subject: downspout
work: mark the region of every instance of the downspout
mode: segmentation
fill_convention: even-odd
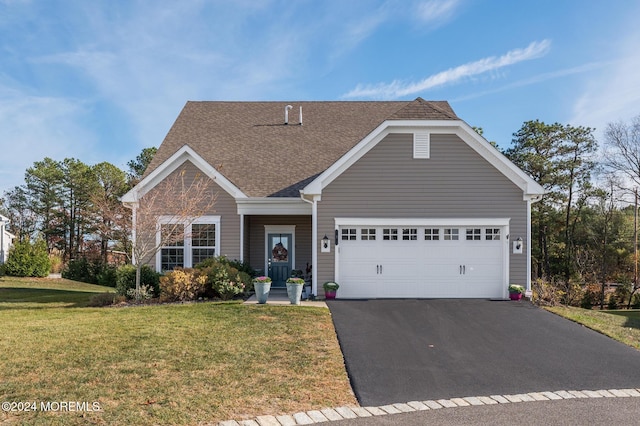
[[[5,243],[4,238],[5,232],[5,228],[9,221],[5,222],[4,220],[0,220],[0,264],[4,264],[5,262],[5,249],[4,251]]]
[[[532,297],[531,280],[532,267],[531,264],[531,241],[532,243],[531,234],[531,199],[527,199],[527,238],[526,242],[527,246],[526,271],[526,284],[525,297],[530,298]]]
[[[134,247],[136,239],[137,208],[138,202],[123,202],[124,206],[132,210],[132,223],[131,240],[132,244],[131,253],[131,261],[132,265],[136,265],[135,252]]]
[[[527,223],[526,250],[527,254],[526,267],[527,275],[526,280],[526,284],[525,297],[532,298],[531,278],[532,268],[531,258],[532,254],[531,251],[532,245],[531,226],[532,222],[531,217],[531,204],[541,200],[543,196],[539,195],[530,197],[526,200],[527,204]]]
[[[312,269],[312,294],[317,297],[317,276],[318,268],[317,233],[317,201],[315,197],[310,201],[304,197],[304,195],[301,190],[300,195],[302,200],[312,205]]]
[[[244,262],[244,214],[240,214],[240,251],[239,258],[240,262]]]

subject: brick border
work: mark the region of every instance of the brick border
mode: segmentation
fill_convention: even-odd
[[[527,402],[584,398],[603,398],[640,397],[640,388],[634,389],[623,389],[568,391],[563,390],[551,392],[550,391],[508,395],[498,395],[444,399],[390,404],[377,407],[364,407],[348,406],[302,412],[286,415],[275,416],[271,415],[261,416],[248,420],[231,420],[219,422],[217,426],[289,426],[304,425],[364,417],[378,416],[410,412],[462,407]]]

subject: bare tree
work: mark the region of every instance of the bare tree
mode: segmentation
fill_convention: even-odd
[[[640,115],[634,118],[629,125],[623,122],[609,123],[605,132],[605,155],[606,165],[613,170],[621,174],[635,183],[635,185],[640,185]]]
[[[636,205],[634,214],[637,219],[637,188],[640,184],[640,115],[638,115],[628,124],[621,121],[608,124],[605,133],[605,154],[606,166],[616,173],[620,174],[629,182],[635,186],[635,195]],[[633,296],[640,287],[637,278],[637,259],[636,257],[634,268],[635,270],[633,288],[629,300],[630,306]],[[634,252],[637,252],[637,237],[634,237]],[[637,236],[637,223],[634,232]]]
[[[152,257],[164,247],[174,245],[188,237],[185,232],[199,217],[212,212],[217,196],[212,179],[198,172],[194,175],[189,175],[185,168],[175,172],[148,192],[137,196],[137,202],[124,204],[132,210],[132,262],[136,267],[136,297],[140,299],[140,279],[142,266],[150,261]]]

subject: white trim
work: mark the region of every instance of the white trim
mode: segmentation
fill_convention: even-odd
[[[245,230],[244,229],[244,214],[240,214],[240,238],[239,245],[240,249],[239,258],[240,262],[244,262],[244,234]]]
[[[237,199],[236,201],[238,214],[253,215],[309,215],[313,212],[311,206],[299,197],[292,198],[288,197],[266,198],[255,198],[251,198]]]
[[[532,296],[531,281],[532,268],[531,257],[531,245],[532,241],[531,228],[531,206],[532,200],[527,200],[527,224],[526,247],[526,285],[525,296],[530,297]]]
[[[272,233],[291,234],[292,236],[291,246],[289,251],[291,259],[291,268],[296,270],[295,257],[295,231],[296,225],[264,225],[265,230],[264,237],[265,242],[264,243],[265,250],[264,253],[264,274],[268,276],[268,257],[269,249],[268,234]]]
[[[499,227],[503,236],[502,240],[502,260],[503,264],[502,269],[502,298],[506,300],[508,292],[510,264],[509,236],[510,232],[510,218],[404,218],[392,218],[388,219],[382,218],[335,218],[335,231],[340,231],[340,227],[357,226],[391,226],[442,227],[448,226],[455,227]],[[340,243],[335,247],[334,266],[334,280],[339,282],[340,278]]]
[[[392,133],[412,133],[427,132],[431,134],[455,134],[522,190],[525,197],[533,197],[544,194],[544,189],[529,176],[516,166],[466,123],[460,120],[387,120],[381,124],[331,166],[305,187],[302,192],[306,194],[321,194],[323,189],[350,167],[388,135]]]
[[[183,247],[184,251],[184,267],[187,268],[193,267],[192,260],[192,245],[191,226],[195,224],[211,224],[215,225],[215,257],[220,256],[222,252],[221,249],[221,216],[217,215],[205,215],[194,219],[183,222],[185,226],[184,233],[185,234]],[[170,224],[181,223],[176,221],[174,216],[163,215],[158,217],[157,221],[156,238],[156,243],[158,247],[160,243],[160,232],[162,224]],[[155,268],[157,272],[161,272],[162,252],[162,247],[159,247],[155,257],[156,263]]]
[[[335,218],[336,230],[338,226],[401,226],[403,225],[410,226],[497,226],[496,227],[509,225],[510,218]]]
[[[317,268],[318,262],[318,234],[317,205],[318,200],[319,202],[319,197],[313,197],[312,206],[312,268]],[[313,295],[317,295],[317,271],[312,270],[312,289],[311,291]]]
[[[234,198],[246,198],[245,194],[199,155],[192,149],[188,145],[184,145],[170,157],[148,175],[121,198],[121,202],[128,203],[137,201],[171,174],[187,161],[192,163],[207,176],[213,180],[224,190]]]

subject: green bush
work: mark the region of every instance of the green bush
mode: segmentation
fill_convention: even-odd
[[[238,272],[237,269],[224,265],[223,267],[215,269],[210,276],[211,281],[211,285],[214,292],[223,300],[230,300],[235,296],[244,293],[246,286],[241,275],[244,275],[247,279],[251,280],[247,273]]]
[[[202,273],[208,277],[206,289],[206,295],[213,297],[218,297],[224,300],[228,300],[240,294],[249,292],[253,290],[252,275],[246,272],[248,265],[235,261],[229,261],[223,257],[219,257],[206,260],[197,265],[198,269],[202,270]],[[239,265],[244,270],[239,270],[234,265]],[[254,274],[256,273],[251,269]]]
[[[118,268],[113,265],[103,265],[101,269],[96,276],[96,283],[103,286],[116,287],[117,279],[117,272]]]
[[[6,276],[6,265],[4,264],[0,264],[0,277],[4,276],[5,274]]]
[[[92,296],[91,297],[88,303],[88,307],[97,307],[110,306],[116,303],[123,297],[114,293],[100,293]]]
[[[13,245],[9,252],[9,256],[5,265],[7,275],[25,277],[46,277],[49,273],[51,267],[46,244],[43,240],[38,240],[34,245],[29,242],[18,242]]]
[[[62,277],[68,279],[76,281],[95,284],[96,282],[94,277],[91,271],[91,266],[87,258],[83,257],[81,258],[71,259],[64,268],[62,272]]]
[[[250,266],[249,262],[242,262],[238,260],[230,260],[223,256],[218,256],[220,257],[210,258],[205,260],[194,266],[197,269],[203,269],[219,264],[223,264],[231,267],[236,269],[237,271],[245,273],[251,278],[257,276],[256,270]]]
[[[102,260],[97,260],[91,261],[84,257],[70,260],[62,271],[62,277],[76,281],[102,285],[112,287],[116,287],[116,275],[117,267],[103,263]]]
[[[135,290],[136,286],[135,282],[136,276],[136,266],[129,264],[118,267],[116,274],[116,292],[121,295],[130,298],[129,292],[130,288]],[[160,295],[160,289],[159,282],[160,274],[154,271],[147,265],[142,265],[141,272],[140,283],[141,287],[145,285],[150,287],[152,296],[156,297]]]
[[[165,274],[160,280],[161,297],[162,301],[179,301],[194,300],[205,294],[207,280],[207,276],[202,273],[202,270],[196,269],[176,269]]]

